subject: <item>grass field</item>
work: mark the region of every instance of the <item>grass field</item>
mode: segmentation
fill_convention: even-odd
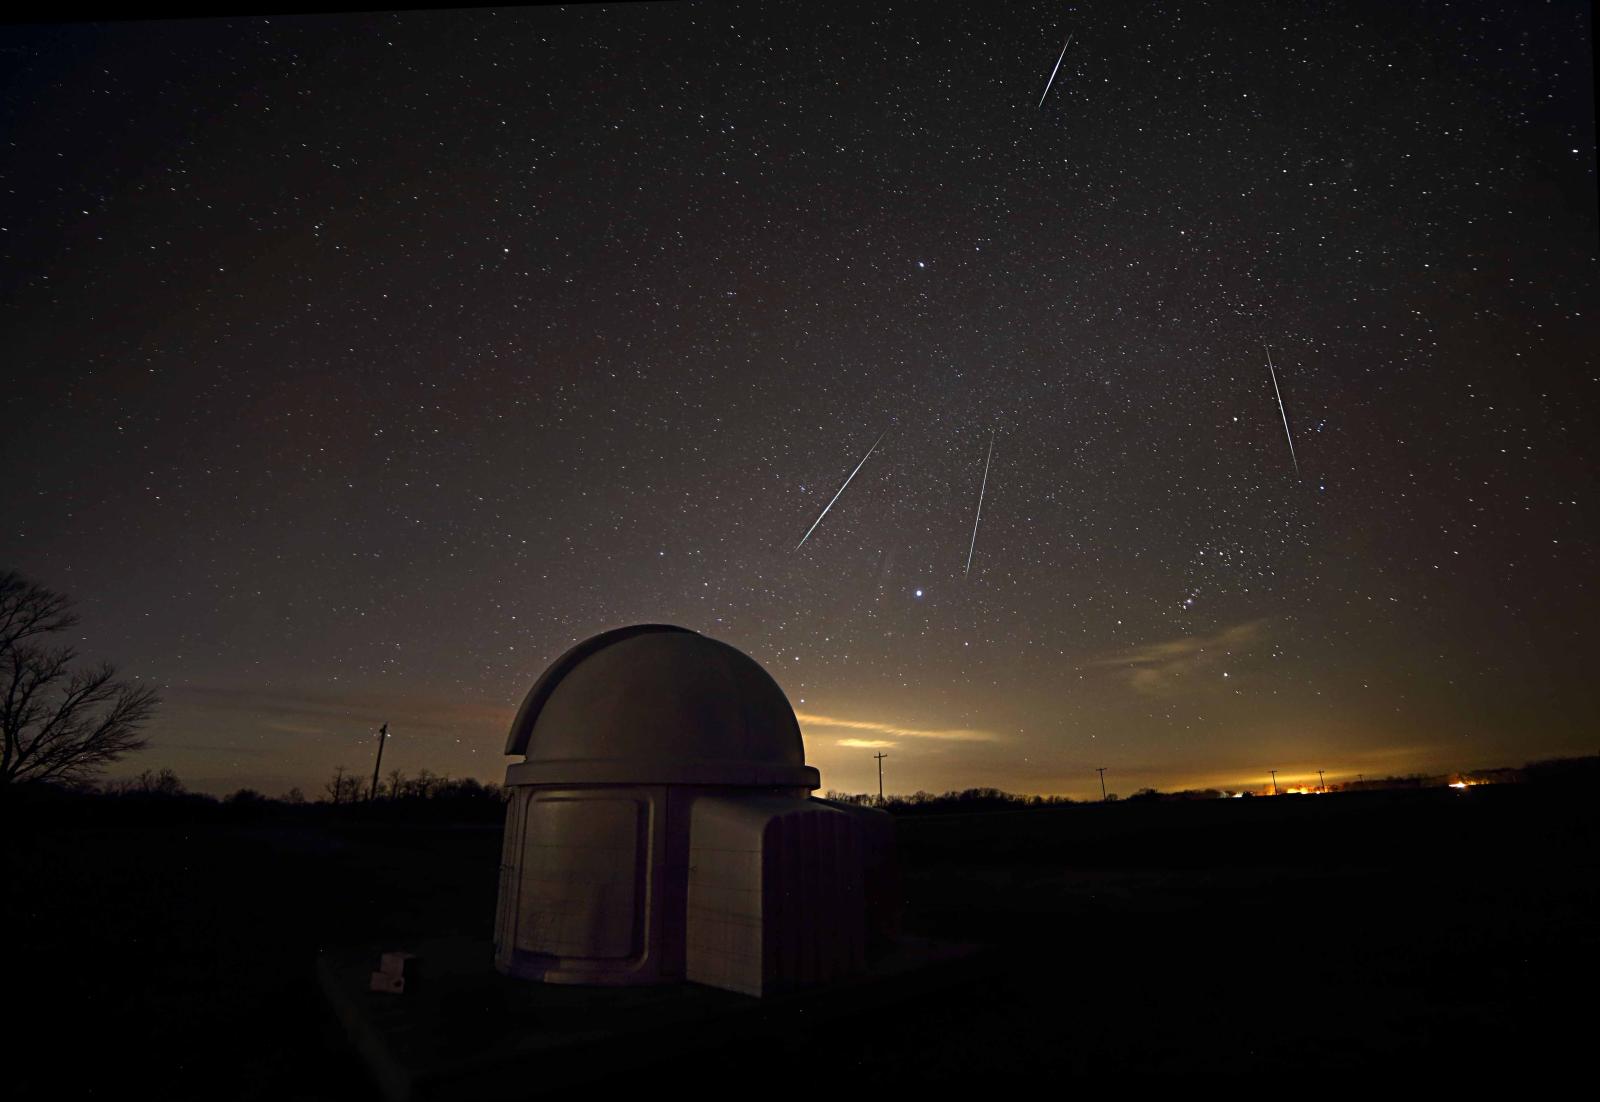
[[[668,1071],[706,1082],[799,1067],[805,1086],[845,1090],[1001,1082],[1028,1076],[1116,1083],[1158,1077],[1200,1083],[1402,1074],[1453,1080],[1504,1071],[1528,1082],[1585,1067],[1600,1018],[1592,998],[1600,972],[1595,802],[1586,789],[1512,785],[1470,789],[1067,807],[898,820],[908,930],[993,946],[984,977],[933,997],[797,1030],[777,1047],[746,1048]],[[11,1097],[116,1097],[136,1087],[160,1097],[373,1098],[360,1068],[327,1026],[311,977],[318,947],[452,935],[489,936],[500,847],[498,823],[419,823],[332,815],[333,808],[263,809],[233,814],[59,807],[33,817],[12,815],[5,830],[7,1001],[24,1020],[9,1031]]]

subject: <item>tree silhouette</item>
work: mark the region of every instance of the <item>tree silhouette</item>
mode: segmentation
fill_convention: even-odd
[[[107,662],[73,671],[78,654],[71,646],[47,647],[42,641],[77,624],[70,599],[10,571],[0,572],[0,797],[20,784],[48,782],[72,785],[84,783],[109,764],[147,745],[140,733],[160,702],[154,688],[117,680],[115,668]]]
[[[338,765],[333,775],[325,785],[324,790],[332,804],[354,803],[360,799],[362,784],[360,778],[353,773],[349,773],[343,765]]]
[[[122,790],[141,795],[169,798],[183,795],[186,791],[186,787],[174,771],[169,768],[163,768],[158,772],[145,770]]]

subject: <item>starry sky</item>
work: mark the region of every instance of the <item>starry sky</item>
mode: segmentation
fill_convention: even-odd
[[[1594,414],[1600,394],[1594,108],[1586,3],[1085,3],[636,4],[11,27],[0,30],[0,309],[5,333],[0,563],[78,598],[76,645],[163,689],[151,748],[117,770],[170,767],[201,791],[318,789],[335,765],[369,770],[376,724],[392,725],[385,766],[499,780],[509,718],[543,666],[581,637],[634,621],[677,623],[735,644],[765,664],[790,696],[827,789],[874,790],[879,749],[889,792],[973,787],[1098,796],[1097,766],[1113,791],[1286,781],[1499,765],[1597,748]],[[879,436],[881,442],[803,546],[796,545]]]

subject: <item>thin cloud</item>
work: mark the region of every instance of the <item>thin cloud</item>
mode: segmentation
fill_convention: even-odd
[[[835,745],[848,748],[875,749],[889,748],[898,744],[891,740],[873,739],[845,738],[837,740]]]
[[[1250,651],[1265,636],[1266,620],[1255,620],[1229,627],[1210,636],[1188,636],[1173,640],[1148,644],[1108,657],[1090,661],[1087,666],[1125,670],[1130,687],[1141,693],[1158,694],[1174,688],[1178,682],[1210,670],[1226,660]]]
[[[290,734],[321,735],[330,733],[326,727],[318,725],[314,725],[284,722],[267,722],[260,725],[267,730]]]
[[[808,713],[796,713],[796,718],[803,726],[824,729],[860,731],[882,736],[949,741],[980,742],[999,741],[995,733],[979,729],[959,728],[915,728],[873,721],[853,720]],[[846,744],[859,746],[868,744],[862,740]]]
[[[348,696],[325,692],[298,690],[279,691],[212,686],[175,686],[163,693],[177,708],[195,713],[219,713],[252,717],[263,728],[281,733],[305,735],[365,733],[384,722],[417,733],[459,734],[470,731],[505,731],[515,713],[512,708],[467,702],[393,694],[355,693]]]

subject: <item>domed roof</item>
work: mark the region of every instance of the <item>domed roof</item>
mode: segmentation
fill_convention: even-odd
[[[819,787],[818,771],[805,765],[802,737],[793,711],[781,688],[758,663],[732,646],[677,626],[645,624],[605,632],[571,648],[543,673],[524,700],[508,735],[506,754],[526,754],[524,763],[508,769],[508,784],[628,783],[739,785]]]

